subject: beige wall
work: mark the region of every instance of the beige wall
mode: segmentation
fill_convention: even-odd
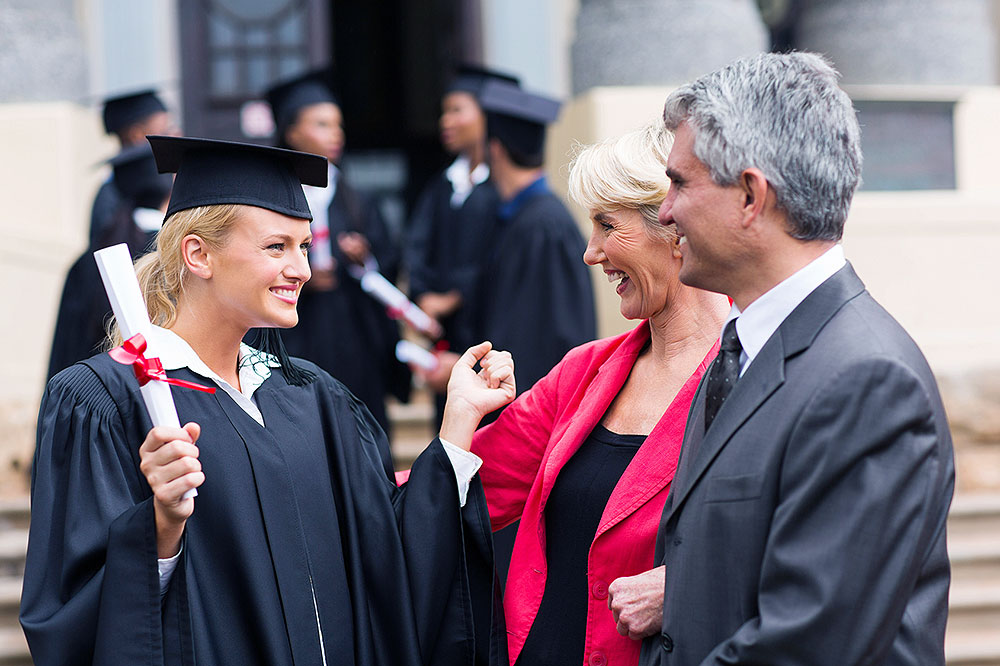
[[[0,224],[4,244],[0,245],[0,283],[5,284],[0,301],[4,324],[0,338],[5,357],[0,384],[0,426],[5,430],[0,448],[0,495],[13,490],[11,471],[21,467],[32,446],[37,403],[42,392],[55,315],[66,269],[85,247],[91,199],[107,169],[94,167],[102,158],[113,154],[114,146],[104,138],[97,115],[72,103],[0,104]]]
[[[996,167],[1000,148],[1000,89],[868,89],[863,92],[867,97],[956,99],[956,161],[959,189],[955,191],[915,192],[862,192],[856,196],[846,228],[844,243],[846,253],[876,298],[909,329],[938,373],[950,374],[982,367],[1000,367],[1000,308],[995,307],[995,290],[1000,284],[1000,168]],[[569,159],[574,141],[588,143],[631,130],[660,115],[667,88],[595,88],[567,104],[549,139],[549,172],[555,189],[564,194]],[[618,313],[618,297],[599,271],[594,271],[599,317],[599,335],[607,336],[631,327]],[[589,234],[589,224],[583,211],[573,208],[584,231]]]

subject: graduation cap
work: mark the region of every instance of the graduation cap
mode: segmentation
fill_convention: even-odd
[[[292,125],[301,109],[314,104],[323,103],[339,104],[333,89],[333,70],[330,66],[307,71],[295,77],[275,84],[266,91],[266,97],[271,107],[275,122],[277,136],[281,139],[288,127]]]
[[[306,184],[321,187],[327,186],[327,159],[319,155],[253,144],[190,137],[148,136],[159,173],[176,173],[165,219],[177,211],[205,205],[224,204],[242,204],[263,208],[294,217],[311,220],[312,216],[301,185]]]
[[[466,92],[478,97],[487,81],[494,80],[504,81],[520,87],[520,80],[515,76],[502,72],[475,65],[466,64],[461,65],[446,90],[446,94],[453,92]]]
[[[111,165],[115,184],[124,197],[140,207],[159,208],[170,192],[173,180],[171,173],[159,173],[156,164],[151,146],[145,142],[128,147],[106,162]]]
[[[105,128],[108,134],[119,132],[136,123],[158,112],[166,111],[166,107],[156,94],[155,90],[150,89],[108,98],[104,100],[104,106],[102,115]]]
[[[484,84],[479,96],[479,104],[487,114],[488,135],[499,139],[516,163],[522,166],[541,166],[543,157],[546,126],[557,118],[561,105],[558,101],[541,95],[530,93],[507,81],[491,79]]]

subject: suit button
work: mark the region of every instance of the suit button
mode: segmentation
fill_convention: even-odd
[[[591,654],[588,662],[590,666],[606,666],[607,662],[606,656],[602,652],[596,651]]]
[[[667,633],[663,632],[661,635],[661,646],[664,651],[668,652],[672,652],[674,645],[672,638]]]
[[[595,598],[602,600],[608,598],[608,587],[603,581],[598,581],[593,584],[592,589],[592,593]]]

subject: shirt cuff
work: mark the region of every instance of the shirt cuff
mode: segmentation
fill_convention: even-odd
[[[183,544],[176,555],[170,558],[162,559],[158,559],[159,586],[161,596],[165,595],[171,578],[179,560],[180,555],[183,551]]]
[[[439,438],[448,457],[453,467],[457,482],[460,507],[464,507],[466,503],[469,484],[483,463],[482,459],[475,454],[461,448],[442,438]]]

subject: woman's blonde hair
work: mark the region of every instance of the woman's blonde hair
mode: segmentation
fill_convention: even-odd
[[[192,234],[199,236],[212,248],[222,248],[225,244],[242,206],[235,204],[216,204],[177,211],[166,220],[157,235],[154,250],[135,261],[135,269],[151,323],[163,327],[170,327],[176,319],[178,299],[183,292],[186,273],[182,252],[182,242],[185,237]],[[113,320],[109,332],[109,346],[121,345],[122,338],[117,322]]]
[[[623,209],[637,210],[641,213],[648,232],[657,237],[672,240],[677,237],[674,227],[661,225],[658,220],[658,210],[667,193],[670,183],[665,174],[666,163],[673,141],[673,134],[664,128],[663,122],[658,120],[638,130],[581,148],[571,163],[569,178],[569,193],[575,202],[590,212],[610,212]]]

